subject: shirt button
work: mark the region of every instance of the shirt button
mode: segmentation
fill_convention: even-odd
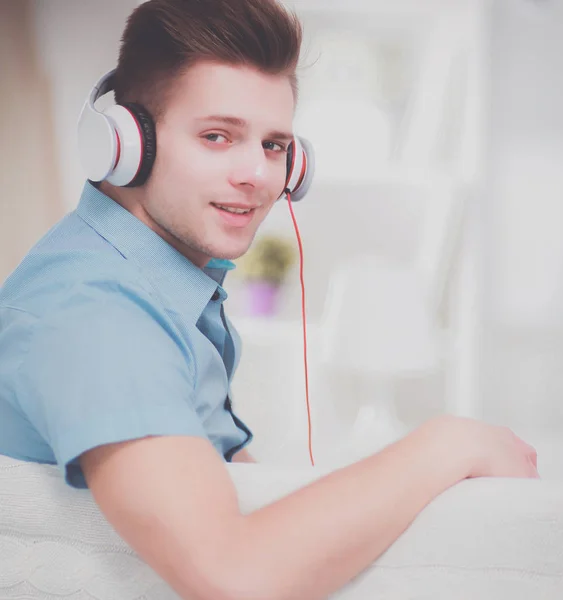
[[[211,300],[215,302],[219,300],[220,299],[220,295],[218,290],[216,290],[213,294]]]

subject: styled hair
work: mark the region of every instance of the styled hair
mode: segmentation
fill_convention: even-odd
[[[296,72],[303,35],[302,26],[297,15],[286,8],[277,0],[148,0],[136,8],[129,17],[122,36],[115,80],[115,102],[136,102],[145,106],[157,121],[161,116],[177,79],[196,63],[205,60],[236,66],[249,66],[267,74],[288,76],[297,101],[298,87]]]

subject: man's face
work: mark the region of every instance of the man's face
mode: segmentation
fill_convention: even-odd
[[[210,258],[234,259],[245,253],[254,238],[257,229],[283,190],[286,173],[286,151],[291,139],[294,105],[294,97],[289,78],[268,75],[247,67],[231,66],[202,61],[188,70],[179,81],[166,106],[166,111],[157,125],[157,156],[152,174],[140,195],[139,206],[150,226],[198,266],[204,266]],[[241,215],[231,211],[250,210]]]

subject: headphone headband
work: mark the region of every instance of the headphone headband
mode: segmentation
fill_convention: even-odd
[[[110,91],[114,90],[114,77],[117,69],[113,69],[101,77],[92,90],[90,94],[89,101],[90,106],[93,108],[96,101],[104,95]]]

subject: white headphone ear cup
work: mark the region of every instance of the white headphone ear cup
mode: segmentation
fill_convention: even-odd
[[[299,137],[296,146],[301,151],[301,160],[294,160],[296,173],[292,174],[292,180],[295,180],[294,186],[296,185],[295,189],[290,188],[292,202],[296,202],[303,199],[311,187],[315,170],[315,157],[313,145],[305,138]],[[302,167],[306,171],[302,174]]]
[[[105,179],[114,186],[124,186],[130,183],[135,177],[139,170],[141,163],[143,143],[140,128],[131,112],[127,109],[120,105],[111,105],[103,113],[109,120],[116,130],[119,137],[120,147],[119,157],[117,163],[112,171]]]
[[[78,147],[79,159],[89,179],[96,182],[104,180],[114,167],[117,154],[118,144],[116,134],[111,122],[102,114],[85,105],[80,116],[78,126]]]

